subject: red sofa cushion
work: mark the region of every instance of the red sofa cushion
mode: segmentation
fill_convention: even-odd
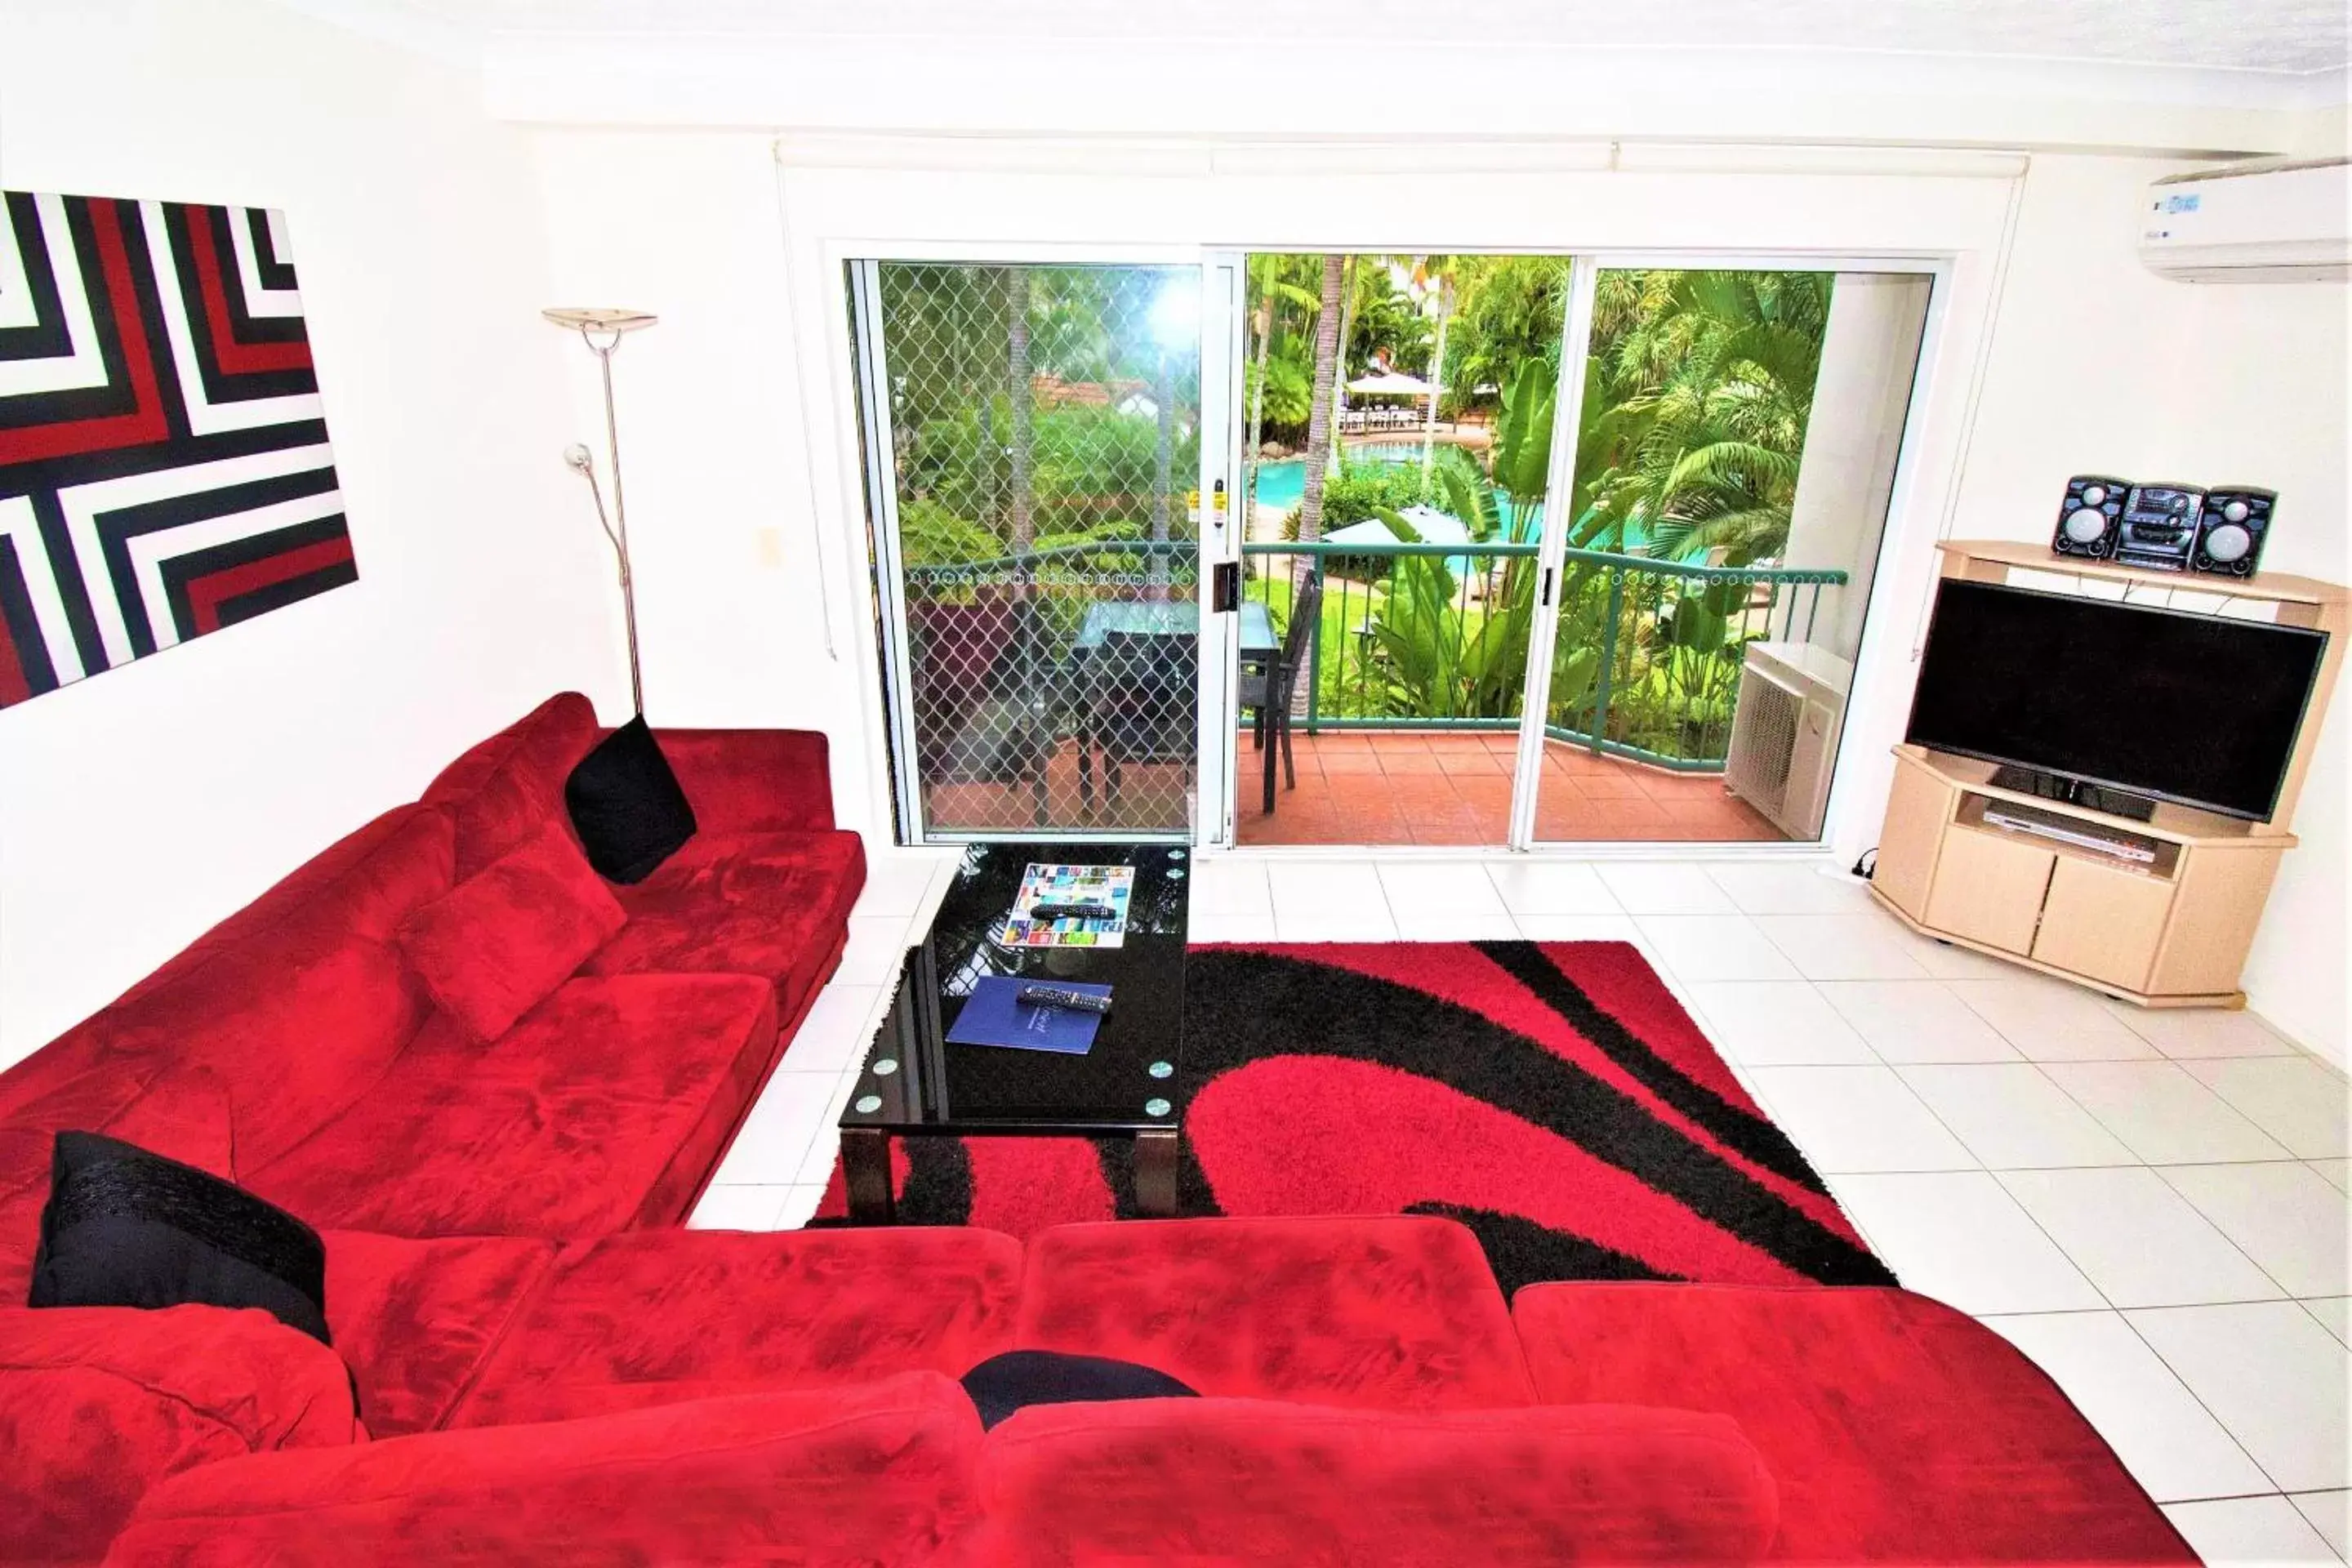
[[[748,1395],[653,1408],[572,1422],[421,1435],[337,1452],[283,1454],[205,1468],[151,1492],[106,1560],[120,1568],[259,1561],[282,1565],[549,1564],[726,1563],[920,1564],[937,1561],[975,1519],[971,1480],[981,1437],[976,1415],[951,1381],[920,1373],[850,1389]]]
[[[834,826],[827,737],[821,731],[792,730],[709,730],[662,728],[655,731],[660,748],[688,797],[700,831],[736,835],[831,830]]]
[[[628,917],[628,924],[586,963],[588,973],[728,973],[762,975],[774,982],[782,1016],[797,1014],[799,1002],[829,973],[866,875],[862,845],[855,834],[841,832],[729,835],[706,832],[697,835],[642,883],[614,889]]]
[[[369,1096],[269,1166],[241,1172],[247,1186],[316,1225],[409,1237],[502,1235],[567,1238],[681,1219],[772,1061],[776,1026],[772,989],[762,980],[737,975],[635,975],[569,981],[494,1043],[479,1043],[452,1021],[436,1016]]]
[[[571,770],[600,738],[593,710],[584,696],[570,691],[550,699],[520,720],[469,749],[439,773],[420,797],[424,805],[443,808],[455,826],[456,876],[470,878],[516,847],[549,819],[563,816],[562,785]]]
[[[1751,1562],[1771,1539],[1775,1504],[1772,1479],[1731,1421],[1686,1412],[1620,1407],[1407,1413],[1331,1410],[1251,1400],[1173,1400],[1029,1407],[992,1430],[982,1447],[979,1483],[987,1521],[979,1558],[1000,1565],[1185,1563],[1276,1564],[1544,1564],[1647,1562],[1685,1564]]]
[[[1805,1562],[2162,1563],[2196,1562],[2175,1531],[2055,1384],[2005,1340],[1949,1307],[1897,1289],[1779,1289],[1679,1284],[1563,1283],[1528,1286],[1516,1295],[1513,1311],[1540,1395],[1552,1403],[1640,1401],[1724,1415],[1737,1421],[1778,1480],[1781,1521],[1773,1557]]]
[[[399,945],[438,1006],[482,1040],[495,1040],[573,973],[623,926],[625,916],[562,821],[551,818],[484,869],[411,913],[397,933]]]
[[[1021,1244],[985,1229],[908,1227],[764,1234],[661,1230],[619,1236],[572,1247],[480,1376],[451,1425],[481,1426],[546,1420],[738,1391],[834,1386],[922,1368],[953,1376],[1009,1345],[1021,1270]]]
[[[191,1306],[148,1311],[116,1309],[0,1309],[0,1557],[11,1563],[89,1563],[99,1559],[143,1492],[163,1479],[195,1467],[271,1449],[349,1445],[365,1437],[355,1418],[344,1369],[331,1351],[259,1311]]]
[[[1397,1216],[1243,1218],[1063,1225],[1031,1238],[1015,1344],[1136,1362],[1167,1373],[1202,1394],[1399,1410],[1525,1405],[1535,1399],[1507,1308],[1473,1233],[1449,1218]]]
[[[357,1388],[360,1415],[373,1436],[386,1438],[440,1426],[547,1272],[558,1250],[552,1242],[520,1237],[478,1237],[413,1240],[352,1231],[328,1231],[323,1236],[327,1258],[327,1310],[334,1348],[350,1367]]]

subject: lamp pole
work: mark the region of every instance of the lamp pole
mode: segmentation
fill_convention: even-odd
[[[601,523],[615,552],[624,606],[633,710],[642,717],[644,707],[633,580],[618,447],[617,424],[611,361],[625,334],[655,324],[657,318],[647,312],[612,309],[550,308],[541,312],[550,322],[574,331],[599,363],[604,407],[613,500],[612,516],[607,516],[588,449],[578,443],[565,449],[565,462],[582,474],[590,486]]]

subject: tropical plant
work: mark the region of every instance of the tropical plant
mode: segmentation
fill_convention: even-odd
[[[1346,258],[1337,252],[1325,255],[1317,321],[1308,434],[1303,478],[1303,493],[1297,515],[1299,540],[1312,542],[1321,536],[1326,474],[1332,438],[1332,400],[1338,375],[1342,323],[1340,320]]]
[[[1574,531],[1578,543],[1622,543],[1637,531],[1662,555],[1690,559],[1717,553],[1726,563],[1743,564],[1775,555],[1785,547],[1832,286],[1829,274],[1675,271],[1603,274],[1587,380],[1587,418],[1580,441]]]
[[[1562,337],[1568,292],[1569,266],[1559,257],[1472,255],[1447,258],[1456,294],[1448,343],[1445,408],[1452,411],[1494,405],[1520,364],[1558,351]]]
[[[1256,253],[1247,259],[1248,286],[1255,303],[1250,319],[1254,345],[1249,374],[1250,420],[1246,451],[1254,458],[1262,447],[1266,420],[1271,416],[1277,426],[1293,427],[1306,424],[1311,371],[1294,355],[1276,359],[1274,350],[1277,337],[1295,344],[1296,341],[1282,331],[1287,315],[1309,319],[1319,310],[1320,298],[1300,269],[1314,266],[1315,258],[1287,253]]]

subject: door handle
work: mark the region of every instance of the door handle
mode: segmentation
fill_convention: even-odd
[[[1240,592],[1240,563],[1236,562],[1214,563],[1213,569],[1212,613],[1229,613],[1237,610]]]

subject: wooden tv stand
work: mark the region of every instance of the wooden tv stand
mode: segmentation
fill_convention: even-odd
[[[2343,586],[2280,574],[2232,579],[2170,574],[2053,556],[2044,547],[2012,542],[1942,542],[1942,576],[2000,583],[2017,571],[2053,574],[2274,605],[2277,622],[2326,630],[2331,636],[2273,820],[2260,824],[2164,803],[2147,822],[1994,784],[1994,764],[1904,744],[1895,748],[1896,765],[1872,885],[1873,895],[1915,931],[2151,1006],[2243,1005],[2239,976],[2283,854],[2297,841],[2288,828],[2341,659],[2347,596]],[[1992,824],[1985,815],[2020,809],[2093,836],[2135,845],[2153,855],[2145,862]]]

